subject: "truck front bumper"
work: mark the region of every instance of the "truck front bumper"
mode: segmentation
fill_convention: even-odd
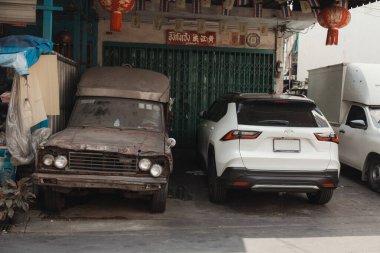
[[[318,172],[292,171],[254,171],[243,168],[230,168],[232,167],[226,169],[219,179],[227,188],[244,188],[256,191],[281,191],[288,192],[292,191],[297,192],[314,192],[324,188],[335,188],[338,186],[339,178],[339,174],[338,170],[329,170]]]
[[[41,186],[53,187],[66,188],[88,188],[111,189],[118,189],[132,191],[153,191],[158,190],[164,187],[168,182],[168,178],[137,177],[121,176],[115,176],[81,175],[53,174],[46,173],[35,173],[32,175],[34,184]]]

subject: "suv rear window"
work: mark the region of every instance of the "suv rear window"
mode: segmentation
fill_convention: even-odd
[[[280,100],[246,100],[238,103],[237,108],[238,124],[245,125],[274,126],[305,127],[328,127],[328,124],[318,108],[312,103],[300,101]]]

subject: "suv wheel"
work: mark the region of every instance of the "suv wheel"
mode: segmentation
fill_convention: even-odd
[[[43,199],[44,197],[44,206],[45,210],[53,212],[58,212],[62,210],[64,208],[65,204],[65,198],[63,194],[59,192],[55,191],[54,191],[51,189],[46,189],[42,190],[44,194]]]
[[[376,159],[371,162],[368,173],[368,178],[369,184],[372,190],[373,190],[376,192],[380,192],[380,160],[378,160]]]
[[[328,203],[331,199],[333,195],[334,189],[322,189],[317,192],[313,193],[307,193],[307,196],[310,202],[315,204],[319,204],[322,205]]]
[[[152,213],[162,213],[164,212],[166,208],[166,204],[168,189],[168,183],[167,183],[164,188],[161,189],[154,193],[151,200],[151,207],[150,209]]]
[[[222,203],[226,201],[226,195],[227,191],[226,189],[218,179],[217,176],[216,170],[215,161],[214,157],[210,157],[209,164],[208,186],[209,198],[210,202],[215,203]]]

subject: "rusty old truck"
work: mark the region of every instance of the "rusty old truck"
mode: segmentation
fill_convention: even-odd
[[[168,118],[170,107],[170,87],[169,80],[165,75],[148,70],[122,67],[96,67],[88,69],[83,75],[78,85],[75,105],[70,119],[67,128],[55,134],[39,147],[36,162],[36,167],[33,178],[46,209],[52,211],[59,211],[64,207],[66,195],[78,192],[88,192],[92,189],[112,189],[119,190],[128,195],[144,195],[150,199],[150,208],[152,212],[165,212],[169,177],[173,169],[173,162],[171,150],[176,141],[168,136]]]

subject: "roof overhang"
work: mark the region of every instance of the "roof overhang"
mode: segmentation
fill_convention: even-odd
[[[186,0],[186,9],[182,10],[176,9],[175,2],[169,2],[170,8],[170,12],[161,12],[157,10],[158,6],[151,1],[146,1],[145,11],[138,11],[140,18],[140,23],[148,23],[152,24],[155,17],[159,16],[163,18],[162,25],[173,25],[176,19],[183,19],[185,27],[197,27],[197,20],[201,19],[205,20],[208,27],[218,27],[220,21],[225,21],[228,28],[237,28],[239,22],[245,22],[251,28],[259,28],[264,25],[271,29],[277,29],[281,26],[281,31],[285,32],[285,38],[297,31],[302,31],[314,24],[316,20],[312,13],[302,13],[301,9],[300,0],[292,0],[292,6],[293,10],[291,16],[287,18],[282,17],[281,6],[277,0],[263,0],[263,11],[262,18],[258,18],[252,17],[253,10],[252,1],[248,1],[247,5],[239,7],[234,6],[231,16],[225,16],[221,15],[221,8],[223,0],[212,0],[212,6],[209,8],[202,8],[202,14],[192,14],[192,0]],[[349,0],[349,7],[350,9],[359,7],[377,1],[373,0]],[[96,0],[95,8],[100,19],[106,20],[110,19],[110,13],[104,10]],[[319,0],[320,10],[335,3],[337,0]],[[123,15],[123,20],[128,22],[132,21],[132,17],[136,12],[135,11]]]

